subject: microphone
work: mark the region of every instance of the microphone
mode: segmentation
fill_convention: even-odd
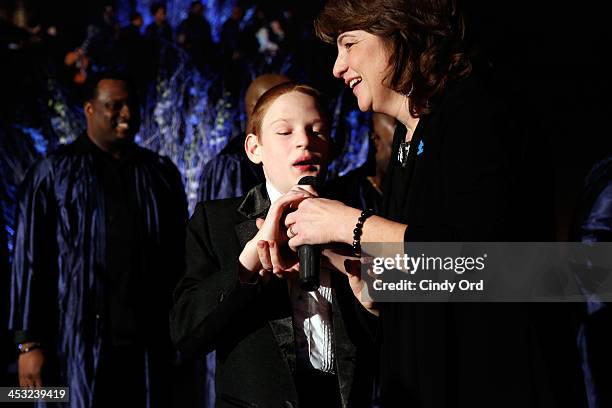
[[[307,291],[314,291],[318,289],[320,285],[320,249],[318,245],[309,245],[305,244],[299,247],[298,246],[299,269],[299,284],[302,290]],[[298,183],[300,185],[311,185],[317,192],[321,191],[322,181],[320,178],[313,176],[305,176],[300,179]]]

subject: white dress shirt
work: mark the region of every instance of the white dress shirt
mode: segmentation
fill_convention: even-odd
[[[332,319],[332,291],[328,269],[320,269],[320,286],[318,290],[310,292],[303,291],[295,281],[289,281],[290,295],[293,313],[293,324],[296,347],[296,356],[298,363],[308,362],[314,369],[328,373],[335,373],[335,361],[333,328]],[[266,187],[271,203],[275,202],[282,194],[266,181]]]

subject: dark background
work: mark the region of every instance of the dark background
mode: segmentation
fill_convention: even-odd
[[[507,102],[514,115],[508,119],[528,138],[517,134],[517,153],[524,142],[529,151],[538,152],[539,157],[532,158],[536,167],[533,176],[535,180],[550,171],[551,180],[540,188],[551,189],[554,198],[556,237],[563,240],[584,177],[594,162],[612,152],[612,139],[609,133],[611,74],[607,61],[611,47],[611,15],[602,2],[508,1],[463,0],[462,5],[468,17],[469,38],[483,53],[492,64],[494,81],[500,94]],[[97,0],[87,1],[67,0],[53,1],[23,1],[32,18],[48,24],[54,23],[64,35],[56,46],[60,55],[80,42],[86,27],[98,14],[105,1]],[[0,105],[7,121],[6,113],[21,100],[35,97],[22,70],[10,66],[3,55],[0,82],[2,93]],[[320,7],[321,1],[299,2],[293,2],[304,17],[314,15]],[[15,0],[0,0],[0,15],[11,15],[21,2]],[[333,49],[318,61],[322,74],[331,73]],[[135,7],[137,0],[122,0],[123,7]],[[529,202],[533,197],[525,196],[524,200]]]
[[[611,124],[612,112],[608,96],[611,90],[611,70],[608,62],[611,48],[611,15],[602,2],[504,1],[464,0],[463,5],[468,17],[469,41],[479,49],[491,67],[490,79],[496,91],[509,107],[508,126],[518,130],[512,142],[525,188],[516,197],[517,211],[531,213],[535,222],[539,220],[549,227],[540,237],[565,241],[575,206],[581,192],[583,180],[595,162],[611,154],[612,150]],[[104,2],[99,0],[89,1],[64,0],[58,1],[22,1],[31,17],[43,23],[57,25],[62,37],[44,52],[51,54],[63,55],[82,40],[87,25],[96,17]],[[17,64],[6,50],[0,50],[0,122],[9,126],[25,110],[36,110],[37,89],[31,76],[37,76],[35,67],[43,61],[39,55],[28,56]],[[331,77],[334,49],[321,44],[317,61],[322,76],[330,79],[322,85],[334,90],[339,86]],[[4,288],[8,279],[8,258],[2,236],[0,240],[0,283]],[[305,18],[310,18],[321,5],[318,1],[294,2]],[[0,0],[0,17],[10,18],[21,2],[14,0]],[[0,327],[0,340],[9,345],[8,336],[3,323]],[[120,2],[129,8],[136,5],[136,0]],[[0,298],[5,305],[7,297],[3,294]]]

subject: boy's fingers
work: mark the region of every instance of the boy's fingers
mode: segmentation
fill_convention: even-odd
[[[313,187],[314,186],[308,185],[296,185],[292,187],[290,191],[295,191],[293,192],[304,194],[304,193],[309,195],[310,196],[318,197],[318,194]]]
[[[257,251],[259,259],[263,269],[267,271],[272,271],[272,263],[270,257],[269,249],[269,245],[267,241],[261,240],[257,244]]]
[[[277,275],[284,271],[284,265],[281,258],[279,248],[275,241],[271,241],[270,244],[270,255],[272,264],[273,272]]]
[[[308,193],[300,192],[290,191],[279,198],[274,204],[275,210],[283,210],[288,207],[288,208],[295,209],[298,207],[299,203],[305,199],[310,197],[310,195],[304,196]]]

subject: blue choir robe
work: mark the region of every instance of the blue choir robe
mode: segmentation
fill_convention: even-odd
[[[609,303],[601,301],[595,293],[584,293],[588,298],[584,315],[581,320],[577,337],[577,341],[580,351],[588,400],[588,408],[602,408],[612,406],[612,328],[612,310]],[[608,157],[595,165],[586,179],[583,196],[578,206],[573,224],[571,240],[592,244],[599,242],[612,242],[612,157]],[[588,274],[592,273],[587,266],[586,270],[579,272]]]
[[[105,284],[106,235],[105,194],[99,175],[100,151],[84,134],[72,143],[59,149],[30,167],[20,188],[17,208],[15,249],[11,277],[10,314],[9,327],[16,332],[16,342],[36,340],[45,343],[46,359],[57,359],[57,383],[45,385],[70,386],[70,407],[88,407],[92,405],[96,374],[109,334],[109,326],[105,306],[109,291]],[[142,273],[139,298],[142,314],[138,316],[139,326],[144,328],[141,334],[144,366],[143,374],[147,400],[151,400],[153,391],[150,385],[151,368],[159,365],[153,360],[166,352],[156,352],[169,344],[168,319],[172,291],[183,269],[184,229],[187,212],[185,193],[179,172],[169,159],[134,145],[129,150],[128,185],[135,190],[142,254],[138,259]]]

